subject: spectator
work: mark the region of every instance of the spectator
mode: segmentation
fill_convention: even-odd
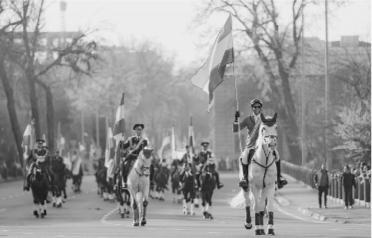
[[[344,187],[344,193],[345,209],[351,209],[353,204],[352,193],[352,188],[354,185],[354,189],[356,187],[355,178],[354,174],[352,174],[348,165],[347,164],[344,168],[344,172],[342,175],[342,183]]]
[[[323,192],[324,194],[324,207],[327,208],[327,199],[329,184],[329,179],[328,172],[325,168],[324,164],[322,164],[321,167],[320,171],[314,176],[314,181],[315,185],[318,189],[318,196],[319,208],[322,208],[322,203],[321,199]]]

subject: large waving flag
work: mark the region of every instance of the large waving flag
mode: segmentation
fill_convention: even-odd
[[[224,26],[221,31],[220,31],[214,44],[210,55],[204,65],[200,69],[192,78],[191,80],[194,85],[200,88],[204,91],[209,94],[209,105],[208,109],[210,109],[213,104],[213,92],[223,81],[226,65],[234,62],[233,40],[232,35],[232,19],[230,14]]]
[[[120,103],[120,104],[117,109],[115,119],[113,132],[113,136],[117,142],[117,144],[119,140],[123,138],[125,130],[125,123],[124,98],[124,94],[123,92],[122,97]]]

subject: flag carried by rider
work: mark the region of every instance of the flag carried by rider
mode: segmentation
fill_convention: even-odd
[[[116,113],[113,131],[113,137],[115,138],[116,144],[123,138],[125,130],[125,124],[124,97],[124,95],[126,94],[122,93],[122,97],[119,105],[116,111]]]
[[[26,160],[31,153],[34,146],[36,140],[34,124],[34,120],[32,119],[30,123],[27,125],[23,134],[23,136],[22,147],[24,148],[24,152],[23,157]]]
[[[209,94],[209,104],[208,111],[213,105],[213,94],[215,89],[223,82],[226,66],[227,65],[234,62],[233,40],[232,35],[232,18],[230,14],[224,26],[218,35],[215,41],[210,54],[206,62],[192,78],[191,80],[194,85],[200,88],[204,91]]]

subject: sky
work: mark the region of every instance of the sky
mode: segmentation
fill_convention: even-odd
[[[133,44],[144,41],[151,41],[164,51],[166,55],[175,59],[176,67],[188,66],[192,63],[203,61],[206,57],[207,47],[201,48],[202,39],[199,31],[194,29],[195,25],[194,21],[202,0],[64,0],[67,4],[64,20],[65,30],[69,31],[86,30],[96,30],[95,35],[105,39],[105,43],[118,45]],[[361,40],[371,41],[371,0],[347,0],[343,6],[331,6],[329,18],[329,40],[339,40],[342,35],[359,35]],[[324,6],[320,4],[309,9],[305,13],[305,37],[315,36],[324,39]],[[62,17],[59,8],[61,0],[46,0],[45,21],[45,31],[62,31]],[[223,14],[213,17],[206,28],[218,30],[227,18]],[[287,3],[291,0],[279,0],[279,13],[285,16],[290,14]],[[210,38],[212,45],[214,38]]]

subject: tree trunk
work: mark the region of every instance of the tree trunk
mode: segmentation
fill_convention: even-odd
[[[27,80],[29,84],[29,92],[30,102],[32,117],[34,119],[35,123],[35,133],[36,139],[42,138],[41,137],[41,133],[40,120],[38,106],[37,98],[36,93],[36,84],[35,80],[33,76],[27,76]]]
[[[55,131],[54,114],[54,110],[53,97],[50,86],[45,88],[46,94],[46,102],[47,110],[46,114],[47,118],[47,122],[48,142],[48,146],[50,151],[54,151],[55,147]]]
[[[18,153],[18,158],[19,162],[23,168],[23,157],[22,140],[22,136],[16,111],[15,106],[15,101],[14,96],[13,89],[11,86],[5,70],[3,62],[0,62],[0,75],[3,85],[4,89],[7,99],[7,106],[9,117],[16,146]]]

